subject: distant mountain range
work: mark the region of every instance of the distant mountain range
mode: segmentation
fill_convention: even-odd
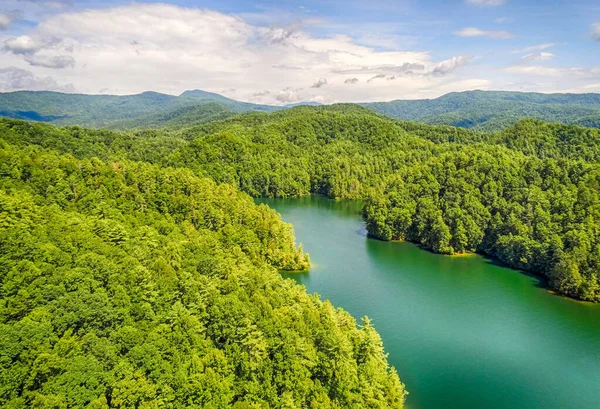
[[[81,125],[91,127],[120,129],[143,128],[182,127],[227,118],[246,111],[271,112],[301,105],[320,105],[315,102],[305,102],[283,106],[262,105],[237,101],[218,94],[199,90],[191,90],[176,96],[152,92],[126,96],[67,94],[54,92],[20,91],[0,94],[0,116],[65,125]],[[380,114],[402,120],[488,130],[506,128],[526,116],[546,121],[600,128],[600,94],[548,94],[490,91],[468,91],[451,93],[435,99],[365,103],[359,104]]]
[[[366,103],[362,105],[379,113],[393,118],[430,124],[443,124],[467,128],[486,129],[490,130],[506,128],[525,117],[535,118],[549,122],[557,122],[572,125],[580,125],[590,127],[600,127],[600,94],[547,94],[497,91],[469,91],[450,93],[435,99],[415,100],[400,100],[385,102]]]

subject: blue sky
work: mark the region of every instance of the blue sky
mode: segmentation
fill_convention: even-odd
[[[80,0],[3,0],[0,4],[0,90],[8,91],[27,88],[93,93],[134,93],[150,89],[175,94],[190,88],[202,88],[239,99],[267,103],[286,103],[310,100],[326,102],[380,100],[435,97],[447,92],[478,88],[549,92],[600,92],[600,1],[467,0],[445,1],[295,1],[194,1],[144,2]]]

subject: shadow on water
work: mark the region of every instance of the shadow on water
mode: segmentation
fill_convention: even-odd
[[[485,261],[488,264],[510,270],[511,271],[523,275],[532,279],[532,283],[536,288],[540,288],[546,290],[550,290],[549,279],[541,274],[525,270],[515,269],[499,260],[484,254],[479,254]]]

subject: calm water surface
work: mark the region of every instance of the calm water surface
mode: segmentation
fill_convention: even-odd
[[[497,265],[480,256],[450,257],[432,254],[407,243],[382,242],[366,238],[358,202],[336,202],[321,198],[260,200],[279,211],[286,221],[293,223],[297,239],[310,254],[314,266],[309,273],[288,275],[307,287],[309,292],[315,292],[358,317],[370,316],[383,339],[391,364],[395,366],[410,393],[407,403],[409,409],[600,409],[600,307],[549,294],[538,279]]]

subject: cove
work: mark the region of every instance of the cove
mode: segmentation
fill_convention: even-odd
[[[410,409],[600,409],[600,306],[576,301],[550,294],[538,278],[500,266],[481,256],[450,257],[433,254],[409,243],[383,242],[367,238],[360,212],[360,202],[336,202],[318,196],[298,199],[259,199],[281,213],[284,220],[294,225],[297,240],[310,255],[313,266],[310,272],[285,275],[358,318],[368,315],[382,337],[390,362],[398,371],[410,394],[406,404]]]

